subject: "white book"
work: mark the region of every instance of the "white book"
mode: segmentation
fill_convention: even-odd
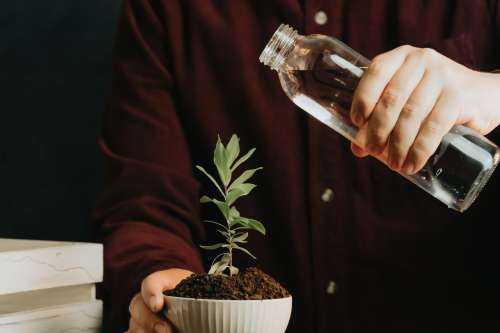
[[[13,294],[0,295],[0,326],[10,321],[6,318],[13,318],[20,315],[22,318],[24,314],[42,309],[55,307],[78,303],[86,303],[95,301],[95,285],[91,284],[71,286],[17,293]]]
[[[20,312],[4,316],[0,316],[0,333],[97,333],[101,332],[102,310],[102,302],[97,300],[85,303],[77,303],[58,306],[48,307],[36,310]]]
[[[101,282],[103,277],[103,249],[102,244],[45,241],[0,239],[0,295],[68,286],[91,284]]]

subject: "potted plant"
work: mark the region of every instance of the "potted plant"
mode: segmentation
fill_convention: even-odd
[[[196,166],[214,185],[221,197],[220,199],[202,196],[199,202],[216,205],[225,220],[221,222],[208,220],[204,222],[217,226],[219,232],[224,238],[223,242],[201,247],[206,250],[218,250],[223,252],[215,257],[208,274],[194,274],[179,283],[175,289],[166,293],[167,303],[166,316],[181,333],[284,333],[290,318],[292,306],[292,296],[276,280],[254,267],[241,271],[234,265],[233,256],[234,251],[241,251],[255,259],[254,255],[242,246],[247,243],[248,231],[255,231],[265,235],[266,230],[263,224],[257,220],[241,216],[234,204],[240,198],[249,194],[257,186],[247,182],[260,168],[246,170],[233,180],[236,169],[251,157],[256,149],[252,149],[240,157],[239,137],[233,135],[226,147],[218,138],[215,148],[213,160],[221,183],[201,166]]]

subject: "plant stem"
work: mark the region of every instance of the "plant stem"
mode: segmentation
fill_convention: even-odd
[[[233,258],[232,254],[233,248],[232,246],[233,242],[233,238],[231,226],[229,224],[229,220],[228,223],[228,229],[229,229],[227,241],[229,245],[228,249],[229,253],[229,260],[230,276],[232,276],[233,275],[231,267],[232,268],[233,266]]]
[[[228,249],[229,253],[229,269],[230,275],[231,277],[233,275],[232,271],[233,272],[232,268],[233,266],[233,258],[232,253],[233,247],[232,249],[233,239],[232,230],[231,225],[229,219],[226,220],[228,227],[228,235],[227,241],[229,245]],[[224,185],[224,198],[227,204],[226,198],[228,193],[227,189],[228,189],[226,185]]]
[[[230,276],[232,276],[233,275],[231,267],[232,269],[233,265],[232,251],[232,247],[229,248],[230,262]]]

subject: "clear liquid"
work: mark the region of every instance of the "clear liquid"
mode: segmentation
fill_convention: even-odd
[[[444,203],[449,207],[459,211],[465,211],[474,201],[494,170],[499,160],[499,151],[497,146],[485,138],[470,129],[460,126],[455,126],[443,139],[437,150],[428,161],[424,168],[416,174],[411,176],[400,174]],[[359,67],[340,65],[336,62],[331,62],[332,55],[326,51],[318,59],[311,70],[295,70],[279,74],[282,84],[287,86],[285,90],[294,103],[314,117],[351,141],[355,139],[358,128],[351,122],[349,114],[353,95],[359,81],[362,71]]]

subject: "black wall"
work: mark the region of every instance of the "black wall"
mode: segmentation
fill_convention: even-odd
[[[100,121],[109,90],[111,51],[113,38],[121,0],[16,0],[2,2],[0,9],[0,217],[0,237],[73,240],[90,240],[89,214],[99,189],[102,170],[101,158],[96,146],[96,140],[100,130]]]

